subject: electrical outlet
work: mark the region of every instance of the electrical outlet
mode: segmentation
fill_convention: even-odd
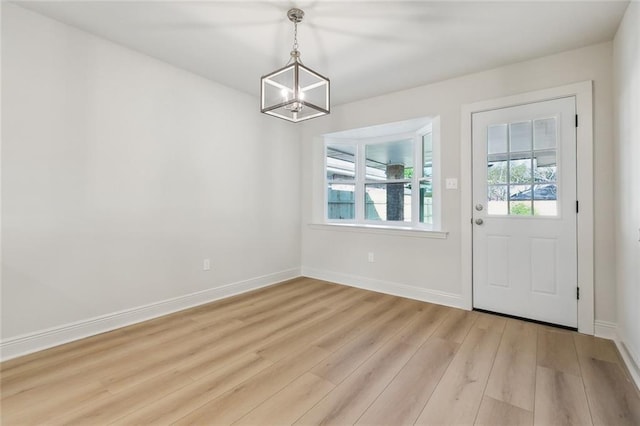
[[[374,261],[374,254],[373,252],[369,252],[368,255],[368,262],[373,263]]]
[[[445,183],[446,189],[453,190],[454,190],[458,188],[458,182],[457,178],[446,178]]]
[[[207,271],[211,269],[211,266],[210,259],[204,259],[203,262],[203,270],[206,271]]]

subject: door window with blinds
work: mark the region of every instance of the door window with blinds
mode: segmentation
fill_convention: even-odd
[[[557,120],[555,116],[540,119],[491,125],[487,129],[487,178],[488,204],[487,214],[492,215],[515,216],[558,216],[558,171]]]

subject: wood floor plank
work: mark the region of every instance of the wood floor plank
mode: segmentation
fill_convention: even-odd
[[[580,356],[580,365],[585,386],[586,395],[591,409],[591,414],[594,425],[614,425],[625,426],[640,425],[640,396],[637,390],[620,365],[616,362],[611,362],[587,356]]]
[[[356,370],[295,423],[299,425],[342,424],[353,424],[376,398],[416,351],[415,347],[402,342],[396,338],[387,343]]]
[[[176,336],[189,332],[196,327],[196,322],[187,319],[177,321],[171,324],[157,322],[152,326],[145,328],[146,332],[142,334],[134,333],[130,334],[122,330],[106,333],[80,341],[74,342],[44,351],[42,357],[18,366],[8,371],[3,368],[1,372],[2,376],[1,385],[2,397],[7,397],[34,387],[41,383],[59,378],[65,378],[82,370],[89,371],[94,370],[96,365],[101,365],[106,361],[115,361],[119,357],[126,357],[138,348],[148,346],[157,341],[168,340]]]
[[[306,280],[298,282],[295,286],[288,285],[282,291],[278,286],[270,288],[271,291],[261,292],[254,297],[249,297],[241,299],[233,303],[225,303],[227,299],[220,300],[212,303],[194,308],[194,310],[188,317],[194,320],[203,323],[216,322],[228,318],[241,319],[255,315],[266,313],[267,316],[271,313],[278,310],[283,306],[292,306],[299,301],[307,301],[318,295],[324,294],[337,290],[342,286],[332,285],[323,285],[313,280]]]
[[[91,337],[0,364],[0,423],[9,425],[74,424],[160,425],[165,424],[292,424],[412,424],[532,424],[640,424],[640,396],[630,380],[621,357],[612,341],[482,313],[465,311],[305,278],[301,278]]]
[[[146,335],[142,338],[130,340],[125,344],[118,344],[114,347],[107,347],[97,354],[85,353],[79,357],[73,354],[67,359],[62,359],[52,364],[48,363],[41,367],[36,367],[28,370],[22,375],[12,377],[2,381],[2,399],[18,394],[25,394],[30,391],[38,392],[43,389],[48,389],[53,392],[65,387],[70,382],[100,380],[112,367],[116,371],[130,359],[135,359],[156,351],[155,345],[172,340],[180,336],[188,335],[194,330],[195,322],[181,324],[174,328],[168,328],[155,335]]]
[[[534,417],[534,424],[542,426],[551,425],[591,425],[592,421],[582,381],[580,377],[554,369],[537,366]]]
[[[360,335],[336,351],[324,361],[312,370],[314,374],[327,380],[337,385],[356,369],[364,360],[374,353],[386,342],[397,334],[418,312],[416,303],[405,299],[399,299],[394,308],[384,313],[367,329]]]
[[[254,425],[282,425],[291,424],[311,408],[328,393],[335,388],[335,385],[310,373],[305,373],[282,390],[265,401],[239,420],[232,424],[249,426]]]
[[[77,386],[74,382],[55,392],[47,392],[43,394],[34,394],[18,400],[11,398],[2,402],[0,411],[1,425],[37,425],[45,423],[57,415],[70,413],[85,405],[101,401],[112,395],[98,383],[83,383]]]
[[[246,324],[231,335],[212,341],[212,346],[205,351],[199,351],[188,354],[187,358],[180,361],[182,365],[178,368],[184,373],[195,379],[210,373],[211,366],[230,360],[242,353],[255,352],[258,348],[258,343],[267,344],[308,325],[331,315],[331,311],[326,308],[317,309],[312,306],[302,308],[298,307],[287,312],[285,304],[282,310],[276,311],[271,321],[259,324]]]
[[[380,317],[385,315],[398,301],[393,298],[380,298],[377,302],[372,300],[372,297],[369,296],[364,299],[363,303],[373,303],[375,308],[362,316],[356,323],[336,324],[336,328],[329,334],[322,336],[313,342],[314,345],[333,352],[358,336],[365,330],[373,324],[377,323],[380,319]]]
[[[433,334],[434,337],[438,337],[452,341],[456,343],[462,343],[478,316],[477,312],[455,309],[451,309],[447,316]]]
[[[170,424],[185,416],[251,378],[273,364],[266,360],[253,354],[248,354],[229,363],[221,364],[211,373],[176,391],[157,399],[134,412],[117,420],[114,424],[121,425],[137,425]]]
[[[502,335],[495,332],[473,327],[468,333],[456,355],[451,362],[421,414],[415,424],[472,424],[478,411],[489,374]]]
[[[217,310],[223,310],[230,306],[234,308],[239,305],[247,306],[272,300],[274,298],[284,298],[292,292],[297,293],[310,291],[327,286],[327,282],[305,277],[299,277],[293,279],[247,292],[213,301],[209,303],[197,306],[186,311],[181,311],[177,314],[183,314],[191,316],[199,313],[203,311],[211,311],[212,306]]]
[[[255,323],[259,323],[268,320],[273,317],[273,311],[282,306],[287,306],[287,310],[295,310],[308,308],[310,306],[318,306],[326,304],[330,307],[332,301],[341,300],[344,296],[354,292],[352,288],[341,286],[328,286],[325,288],[321,288],[315,291],[297,295],[287,300],[275,300],[273,305],[262,306],[257,310],[249,310],[237,314],[233,317],[241,320],[248,324]]]
[[[439,338],[433,337],[425,342],[412,357],[397,375],[360,418],[357,423],[364,425],[410,425],[414,423],[419,415],[455,354],[459,346],[457,343]],[[406,342],[405,338],[400,340]]]
[[[292,316],[285,315],[269,323],[259,324],[248,326],[232,336],[213,342],[206,352],[193,354],[199,359],[187,367],[180,367],[181,371],[193,378],[197,379],[209,373],[207,365],[222,363],[242,354],[253,353],[257,350],[258,344],[270,342],[307,325],[327,316],[332,313],[325,308],[315,309],[298,313]]]
[[[135,388],[131,388],[117,395],[111,395],[93,401],[59,416],[41,419],[39,423],[59,424],[63,425],[74,424],[106,424],[135,411],[156,400],[192,382],[190,378],[175,372],[170,371],[156,376],[140,384]]]
[[[201,424],[230,424],[238,420],[267,399],[278,392],[328,355],[327,351],[317,347],[310,347],[301,353],[296,353],[267,368],[219,397],[203,405],[175,422],[178,425]]]
[[[400,340],[417,347],[421,346],[434,332],[446,317],[449,308],[433,304],[426,303],[423,310],[416,315],[414,320],[404,328],[403,328],[398,336]]]
[[[117,393],[129,388],[156,376],[175,369],[175,365],[180,364],[184,365],[196,359],[203,354],[206,354],[211,347],[216,346],[221,337],[230,335],[236,332],[244,326],[242,322],[234,320],[221,324],[217,324],[192,331],[178,338],[155,345],[143,353],[137,352],[132,359],[142,356],[147,360],[142,366],[135,363],[127,362],[115,364],[109,369],[102,369],[102,382],[107,390],[113,393]]]
[[[473,326],[477,328],[498,333],[503,333],[507,322],[506,318],[500,316],[479,312]]]
[[[613,341],[579,333],[573,333],[573,337],[577,353],[579,357],[589,357],[614,363],[620,363],[620,357]]]
[[[571,332],[567,331],[555,330],[545,327],[540,327],[538,331],[537,360],[537,365],[577,376],[581,376],[574,342]]]
[[[490,397],[485,395],[483,399],[474,425],[499,426],[529,426],[533,425],[533,412]]]
[[[486,396],[532,412],[534,408],[537,342],[537,329],[534,324],[516,320],[508,320],[485,391]]]
[[[312,344],[317,340],[321,338],[340,331],[335,329],[353,326],[353,323],[359,322],[362,317],[376,308],[375,304],[359,300],[350,298],[345,300],[349,303],[340,310],[318,321],[291,333],[282,336],[281,338],[260,346],[257,350],[258,354],[273,361],[276,361],[284,357],[287,353],[301,349]]]

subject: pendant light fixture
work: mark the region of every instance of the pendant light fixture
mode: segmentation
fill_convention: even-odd
[[[297,31],[297,24],[303,21],[304,13],[301,9],[293,8],[287,12],[287,17],[294,25],[294,39],[289,61],[284,67],[262,77],[261,82],[261,112],[293,122],[297,122],[329,114],[330,110],[330,80],[302,64],[298,48]]]

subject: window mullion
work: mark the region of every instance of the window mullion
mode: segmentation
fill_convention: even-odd
[[[356,199],[355,206],[355,219],[357,223],[364,223],[365,203],[365,188],[364,186],[366,174],[366,169],[365,150],[362,142],[358,141],[356,145],[356,176],[355,195]]]
[[[423,177],[422,138],[420,134],[416,133],[414,137],[414,170],[411,185],[412,186],[411,193],[411,197],[412,218],[411,222],[413,226],[419,225],[420,221],[419,213],[420,209],[419,202],[420,204],[420,186],[421,178]]]

